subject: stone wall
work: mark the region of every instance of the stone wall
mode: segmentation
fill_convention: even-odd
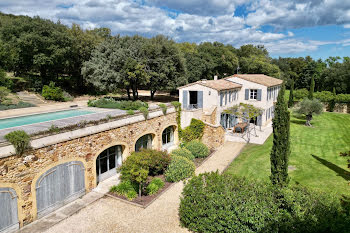
[[[350,113],[350,103],[335,103],[334,110],[333,112],[344,113]],[[330,111],[330,107],[329,103],[323,103],[324,105],[324,111]]]
[[[204,134],[202,138],[202,142],[207,145],[210,149],[214,149],[219,147],[224,144],[225,140],[225,131],[223,127],[221,126],[217,126],[206,123],[205,122]]]
[[[116,145],[122,145],[124,149],[123,154],[123,160],[134,150],[137,139],[146,134],[153,134],[153,149],[161,149],[162,143],[162,131],[169,126],[175,126],[175,143],[178,143],[178,136],[176,124],[176,113],[169,113],[166,115],[153,118],[146,121],[142,121],[117,128],[67,141],[50,146],[30,151],[22,156],[11,156],[0,159],[0,186],[13,187],[17,192],[19,203],[19,220],[21,226],[28,224],[37,218],[36,199],[35,184],[39,177],[47,170],[57,165],[70,161],[82,161],[85,167],[85,175],[86,193],[96,187],[96,159],[101,152],[110,147]]]

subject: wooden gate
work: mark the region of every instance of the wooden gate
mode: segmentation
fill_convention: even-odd
[[[85,185],[84,166],[82,162],[76,161],[61,164],[46,171],[43,175],[41,175],[36,184],[36,196],[38,216],[39,218],[44,216],[58,208],[76,199],[85,194]]]
[[[17,230],[19,227],[18,215],[17,202],[17,196],[15,191],[11,188],[0,188],[0,232],[7,231]]]

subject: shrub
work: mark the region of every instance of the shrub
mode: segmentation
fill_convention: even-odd
[[[5,98],[9,95],[10,91],[5,87],[0,86],[0,103],[1,103],[7,99]]]
[[[7,88],[11,89],[11,88],[13,85],[13,83],[11,79],[7,77],[6,72],[4,70],[0,69],[0,86],[3,86]]]
[[[138,152],[133,152],[126,160],[119,169],[121,173],[121,179],[124,180],[131,180],[132,173],[131,175],[131,173],[134,167],[139,167],[144,169],[148,171],[150,175],[154,176],[156,175],[163,174],[165,170],[168,166],[171,160],[169,155],[166,152],[153,150],[142,150]]]
[[[336,94],[335,101],[335,102],[340,103],[350,103],[350,94],[338,94],[337,96]]]
[[[137,197],[137,192],[135,190],[131,190],[127,192],[129,193],[126,194],[126,197],[129,199],[127,200],[132,200]]]
[[[156,193],[162,188],[164,187],[164,182],[159,178],[154,178],[149,184],[146,189],[148,195],[152,195]]]
[[[179,156],[184,157],[192,161],[196,158],[194,156],[188,149],[184,148],[180,148],[176,149],[172,151],[171,152],[171,156]]]
[[[55,83],[51,81],[49,85],[44,85],[42,91],[42,95],[45,99],[49,100],[60,101],[64,101],[64,95],[62,89],[59,87],[55,87]]]
[[[309,95],[309,91],[305,88],[302,89],[294,90],[294,98],[297,100],[301,100],[305,98]]]
[[[0,105],[0,110],[4,110],[13,109],[22,108],[33,107],[37,105],[35,105],[30,103],[24,102],[19,102],[18,104],[2,105]]]
[[[190,142],[190,141],[198,139],[199,141],[202,137],[204,132],[205,123],[200,120],[196,119],[193,118],[189,126],[182,130],[181,135],[181,139],[185,142]]]
[[[191,177],[195,174],[195,166],[193,162],[186,158],[179,156],[174,156],[165,173],[165,177],[168,182],[177,182],[184,179]]]
[[[135,114],[134,110],[129,109],[128,111],[127,109],[127,114],[130,115],[134,115]]]
[[[185,148],[191,152],[194,156],[196,158],[203,158],[208,156],[209,154],[209,150],[207,146],[201,142],[197,140],[196,140],[189,142],[185,144]]]
[[[167,106],[164,104],[162,103],[158,105],[162,110],[163,114],[166,115],[167,111]]]
[[[149,115],[149,111],[148,108],[144,107],[142,107],[139,109],[143,114],[144,117],[147,121]]]
[[[125,180],[127,181],[123,181],[116,186],[115,185],[110,188],[110,192],[114,192],[120,195],[126,196],[129,191],[136,191],[138,188],[137,184],[133,183],[129,180]]]
[[[52,124],[49,129],[49,132],[56,133],[58,133],[60,130],[60,128],[53,124]]]
[[[314,98],[318,99],[322,102],[329,102],[333,100],[334,100],[334,94],[331,92],[327,91],[323,91],[321,92],[315,92],[313,96],[314,96]]]
[[[272,232],[272,227],[269,223],[279,220],[276,215],[277,206],[274,202],[274,198],[271,186],[268,188],[261,184],[252,183],[244,178],[235,178],[231,176],[222,176],[217,173],[206,173],[193,177],[184,187],[180,204],[179,213],[181,224],[190,230],[196,232]]]
[[[316,232],[346,232],[349,222],[349,216],[344,213],[337,198],[301,187],[281,188],[283,189],[273,187],[270,183],[259,182],[242,177],[236,177],[229,174],[220,175],[216,172],[214,173],[206,173],[193,177],[184,187],[180,203],[179,214],[181,224],[190,230],[196,232]]]
[[[138,110],[142,107],[148,108],[148,104],[141,101],[124,101],[126,100],[118,101],[113,100],[115,99],[109,98],[99,98],[101,99],[89,100],[88,102],[88,106],[91,107],[108,108],[126,110]]]
[[[177,101],[174,101],[170,103],[176,108],[174,109],[179,109],[181,107],[181,103]]]
[[[5,139],[11,143],[14,147],[17,154],[22,155],[26,149],[28,149],[30,146],[30,137],[25,131],[21,130],[17,131],[15,131],[11,132],[6,135],[5,134]]]
[[[64,91],[63,92],[63,100],[67,102],[68,101],[72,101],[74,99],[73,96],[71,96],[68,92]]]

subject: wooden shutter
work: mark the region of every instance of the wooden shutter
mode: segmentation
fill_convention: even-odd
[[[183,108],[186,109],[187,109],[188,103],[188,91],[184,90],[183,93],[183,102],[182,100]]]
[[[197,100],[198,108],[203,108],[203,91],[198,91]]]
[[[261,101],[262,94],[262,90],[260,89],[258,89],[257,92],[257,100],[260,101]]]
[[[220,106],[224,105],[223,104],[223,92],[220,92]]]
[[[249,89],[245,89],[245,100],[248,100],[249,98]]]

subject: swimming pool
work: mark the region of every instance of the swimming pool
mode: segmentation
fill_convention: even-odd
[[[85,110],[75,109],[73,110],[67,110],[55,112],[31,115],[26,116],[9,118],[5,119],[0,119],[0,129],[4,129],[14,127],[38,123],[49,121],[62,119],[72,117],[85,115],[90,114],[96,112]]]

